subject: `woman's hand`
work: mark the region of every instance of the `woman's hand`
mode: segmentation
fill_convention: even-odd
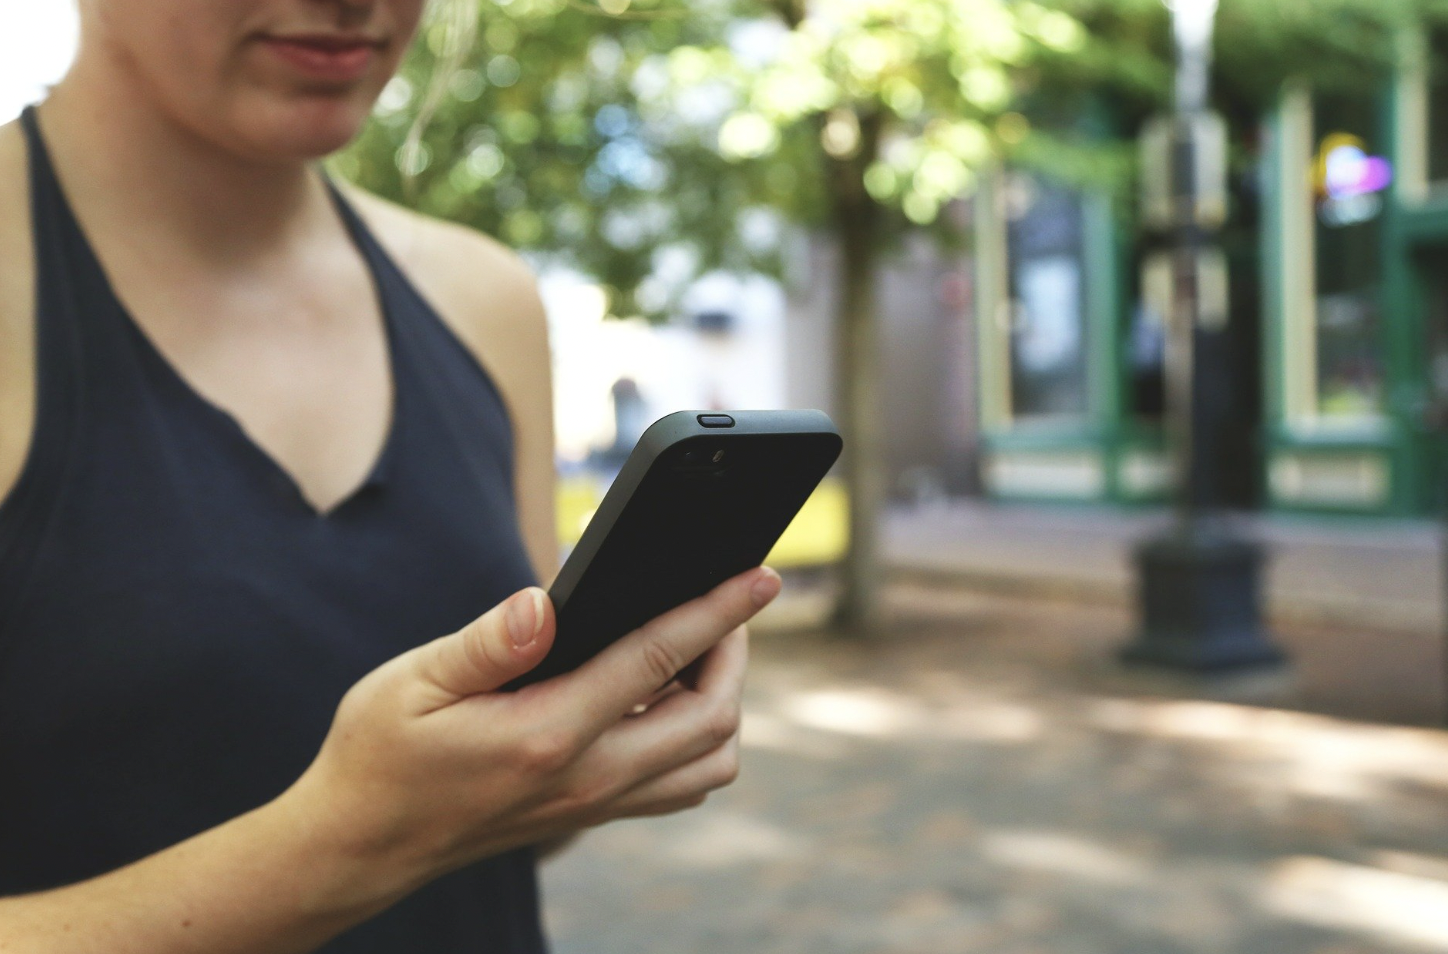
[[[338,849],[394,871],[404,891],[487,855],[560,836],[618,817],[667,813],[696,805],[737,775],[740,703],[747,652],[746,621],[778,594],[780,579],[772,569],[760,567],[742,574],[634,631],[573,672],[505,694],[493,691],[541,662],[552,643],[556,619],[545,593],[535,586],[519,592],[463,629],[393,659],[360,680],[343,698],[318,757],[286,795]],[[675,682],[687,666],[690,678]]]

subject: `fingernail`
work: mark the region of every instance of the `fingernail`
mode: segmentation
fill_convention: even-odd
[[[769,602],[779,593],[781,586],[781,579],[777,572],[769,567],[761,567],[761,571],[757,580],[752,584],[750,592],[752,601],[756,607],[762,607]]]
[[[514,645],[519,648],[529,645],[540,631],[543,617],[542,596],[541,590],[535,587],[530,587],[510,599],[506,612],[507,625]]]

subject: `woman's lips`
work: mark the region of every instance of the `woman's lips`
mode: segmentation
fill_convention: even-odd
[[[362,78],[369,70],[381,44],[374,40],[319,36],[263,36],[262,44],[291,67],[313,79],[332,82],[352,82]]]

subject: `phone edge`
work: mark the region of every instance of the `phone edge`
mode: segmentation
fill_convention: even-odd
[[[548,589],[548,595],[556,610],[561,610],[575,587],[635,491],[658,457],[675,444],[686,438],[721,432],[782,434],[789,433],[830,433],[840,437],[837,427],[826,413],[817,409],[784,409],[760,411],[714,411],[685,409],[666,414],[648,426],[607,490],[576,544]],[[742,427],[721,429],[705,428],[697,422],[697,415],[726,412]],[[841,451],[836,448],[835,460]]]

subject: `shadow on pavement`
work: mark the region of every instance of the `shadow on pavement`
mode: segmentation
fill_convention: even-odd
[[[1343,700],[1322,676],[1300,673],[1292,682],[1198,685],[1124,673],[1108,661],[1130,622],[1119,609],[901,586],[891,587],[892,628],[879,645],[853,646],[809,625],[808,596],[756,622],[741,779],[692,813],[606,825],[545,869],[545,904],[557,954],[926,954],[1108,954],[1198,952],[1269,954],[1448,951],[1448,733],[1300,710]],[[1292,645],[1357,645],[1345,636],[1317,630],[1285,634]],[[1393,678],[1393,670],[1367,658],[1357,674],[1365,681]],[[1393,687],[1380,683],[1346,708],[1353,712]]]

